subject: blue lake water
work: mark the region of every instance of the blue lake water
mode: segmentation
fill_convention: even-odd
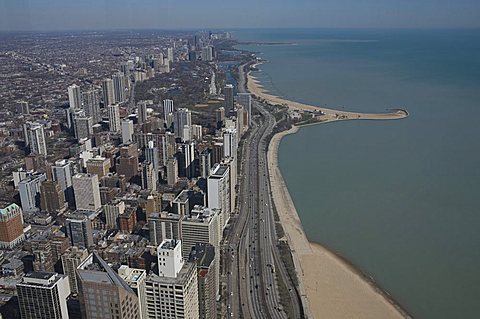
[[[268,62],[260,66],[256,74],[264,86],[273,93],[292,100],[318,105],[368,112],[382,112],[394,108],[405,108],[412,114],[407,119],[390,121],[350,121],[302,128],[297,134],[287,136],[281,143],[279,153],[280,167],[298,211],[308,237],[336,251],[370,275],[416,318],[480,318],[480,192],[480,30],[377,30],[264,29],[234,31],[235,38],[245,41],[267,42],[271,45],[244,45],[240,47],[256,52]]]

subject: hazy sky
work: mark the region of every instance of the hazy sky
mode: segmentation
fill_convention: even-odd
[[[403,27],[411,28],[426,27],[480,27],[480,0],[234,0],[56,0],[0,0],[0,30],[60,30],[138,28],[226,28],[249,27]]]

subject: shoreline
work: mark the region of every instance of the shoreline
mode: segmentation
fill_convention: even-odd
[[[409,314],[385,291],[368,275],[344,258],[318,243],[309,241],[305,233],[299,216],[279,168],[278,159],[278,148],[283,137],[290,134],[295,134],[301,127],[293,125],[291,129],[277,133],[273,136],[268,149],[267,158],[269,175],[273,200],[290,247],[298,279],[300,295],[304,309],[307,318],[371,318],[375,319],[392,318],[412,318]],[[382,114],[349,112],[313,106],[287,100],[268,94],[254,77],[248,71],[247,76],[247,88],[252,94],[273,104],[278,104],[286,106],[292,110],[313,112],[323,111],[321,122],[307,124],[312,125],[341,120],[366,119],[372,120],[389,119],[399,119],[409,116],[408,112],[399,109],[395,112]]]

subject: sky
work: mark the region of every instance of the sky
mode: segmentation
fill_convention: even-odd
[[[139,29],[188,29],[225,28],[294,27],[361,28],[480,28],[480,0],[76,0],[0,0],[0,31],[36,30],[40,31],[59,30]]]

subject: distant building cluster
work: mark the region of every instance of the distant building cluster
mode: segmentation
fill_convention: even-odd
[[[169,72],[176,63],[213,62],[216,56],[214,41],[226,35],[209,33],[194,36],[179,47],[175,41],[164,51],[143,57],[133,56],[120,64],[117,71],[88,84],[79,80],[64,86],[64,94],[69,104],[54,118],[64,118],[63,122],[54,121],[42,112],[33,112],[27,101],[20,101],[19,108],[22,119],[9,135],[22,144],[26,152],[22,165],[7,177],[15,195],[0,202],[0,305],[15,296],[20,318],[68,318],[74,313],[80,318],[217,318],[217,299],[220,293],[220,252],[223,233],[232,214],[236,214],[239,157],[239,142],[252,124],[251,95],[244,93],[236,94],[234,85],[222,83],[223,96],[218,96],[214,70],[208,94],[220,101],[210,113],[211,120],[197,121],[201,111],[177,104],[174,98],[164,99],[159,103],[152,100],[135,100],[135,87],[138,83]],[[83,68],[76,76],[85,76],[88,72]]]

